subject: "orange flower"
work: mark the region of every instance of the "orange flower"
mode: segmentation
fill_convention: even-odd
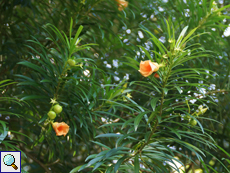
[[[54,124],[53,122],[53,128],[55,131],[57,136],[59,136],[64,135],[64,136],[68,133],[69,129],[69,126],[65,123],[63,122],[59,123],[55,122]]]
[[[155,78],[159,78],[160,77],[158,73],[155,73],[154,76]]]
[[[118,3],[118,10],[121,11],[128,6],[128,2],[124,0],[116,0]]]
[[[159,67],[158,63],[151,62],[150,60],[145,60],[147,61],[141,61],[140,64],[140,70],[138,70],[144,77],[148,77],[150,75],[154,72],[158,71],[160,66]]]

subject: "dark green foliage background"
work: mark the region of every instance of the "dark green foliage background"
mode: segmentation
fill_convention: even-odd
[[[188,32],[197,27],[195,34],[207,33],[194,38],[186,46],[198,43],[206,50],[210,50],[207,56],[194,59],[183,64],[183,68],[193,68],[210,69],[211,78],[205,74],[201,75],[206,81],[202,80],[207,85],[215,84],[215,89],[207,88],[207,92],[212,98],[207,96],[203,101],[210,107],[203,117],[217,120],[220,124],[206,119],[199,119],[201,124],[225,152],[218,149],[216,151],[196,141],[185,136],[183,140],[209,152],[224,163],[222,165],[210,155],[203,158],[207,165],[212,158],[216,163],[211,167],[218,172],[225,172],[224,165],[229,168],[229,162],[224,159],[229,159],[230,147],[230,93],[230,38],[222,35],[230,22],[229,0],[225,0],[217,4],[221,10],[221,15],[210,13],[212,1],[206,0],[191,0],[186,3],[182,0],[155,1],[149,0],[129,0],[129,6],[123,11],[118,11],[116,1],[94,0],[70,0],[0,0],[0,81],[8,79],[17,82],[1,87],[0,118],[2,124],[7,123],[3,131],[11,130],[11,136],[7,136],[1,144],[1,150],[5,150],[9,147],[15,150],[21,149],[24,153],[22,167],[30,167],[29,172],[37,173],[44,172],[70,172],[73,168],[85,164],[85,159],[92,154],[97,154],[102,151],[100,146],[90,141],[97,141],[109,147],[114,148],[116,143],[116,138],[95,138],[98,134],[113,133],[125,134],[134,130],[131,126],[121,129],[121,125],[104,126],[101,117],[115,122],[119,119],[118,123],[124,123],[129,119],[138,115],[141,111],[130,101],[125,104],[134,110],[121,105],[113,106],[106,100],[111,100],[111,94],[122,88],[125,82],[120,83],[128,73],[128,89],[132,89],[132,99],[140,106],[147,109],[151,109],[151,98],[149,93],[153,91],[139,85],[134,85],[132,81],[140,81],[145,82],[150,80],[145,78],[134,68],[129,66],[135,66],[128,57],[139,61],[148,59],[137,45],[143,46],[159,52],[159,47],[149,43],[150,36],[142,29],[150,31],[155,37],[165,40],[164,47],[169,48],[166,20],[173,24],[177,39],[184,27],[188,26]],[[63,52],[65,52],[65,45],[61,43],[55,32],[45,24],[53,24],[58,30],[62,31],[69,37],[70,23],[72,17],[73,22],[72,38],[82,24],[83,28],[80,36],[82,40],[79,45],[96,43],[89,48],[73,54],[77,59],[78,63],[83,63],[83,70],[78,68],[68,71],[68,77],[73,74],[73,78],[66,78],[60,85],[66,83],[60,93],[58,101],[63,107],[63,114],[56,121],[65,121],[70,125],[69,140],[65,137],[56,137],[55,133],[50,125],[45,126],[44,121],[50,108],[50,98],[54,97],[59,79],[55,74],[62,72],[64,62],[67,58],[65,53],[57,52],[53,49],[59,50],[54,42],[46,39],[49,35],[44,28],[48,30]],[[133,137],[138,140],[127,144],[130,148],[135,146],[139,140],[144,139],[147,128],[147,124],[141,121],[137,132]],[[168,92],[173,101],[165,102],[169,105],[183,102],[184,95],[180,95],[177,91],[173,90]],[[38,53],[54,59],[56,64],[51,65],[43,64],[34,58]],[[190,156],[194,160],[199,164],[186,169],[204,168],[192,152],[182,147],[183,152]],[[40,70],[34,70],[20,63],[25,61],[35,64],[44,69],[44,76]],[[198,92],[196,87],[185,87],[181,90],[187,91]],[[91,77],[82,76],[82,71],[89,69]],[[175,129],[181,128],[174,124],[167,123],[163,124]],[[189,79],[190,83],[201,83],[200,79]],[[47,74],[51,82],[42,82]],[[124,95],[113,102],[123,102]],[[182,146],[172,142],[177,151]],[[178,154],[182,162],[187,163],[183,156]],[[36,39],[41,45],[28,41]],[[118,61],[118,67],[113,65],[114,60]],[[93,169],[89,168],[82,171],[87,173]],[[203,103],[197,102],[193,109]],[[153,57],[156,61],[160,62],[159,57]],[[53,73],[46,72],[53,68]],[[141,31],[143,38],[137,33]],[[181,117],[176,117],[179,123]],[[186,80],[181,74],[182,81]],[[169,131],[165,131],[165,138]],[[128,28],[132,33],[126,32]],[[189,16],[184,15],[188,11]],[[156,93],[155,97],[161,97]],[[208,168],[209,172],[214,171]],[[87,62],[83,60],[89,58]]]

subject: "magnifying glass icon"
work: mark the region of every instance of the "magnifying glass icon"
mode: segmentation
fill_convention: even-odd
[[[16,171],[18,168],[15,164],[15,159],[13,155],[9,154],[8,154],[4,156],[3,160],[4,164],[8,166],[12,166]]]

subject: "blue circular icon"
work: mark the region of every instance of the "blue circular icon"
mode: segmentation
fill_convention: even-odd
[[[3,160],[4,162],[7,166],[11,166],[15,161],[15,159],[13,155],[9,154],[5,155]]]

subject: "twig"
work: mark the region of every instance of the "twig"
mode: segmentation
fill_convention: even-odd
[[[46,166],[51,166],[58,163],[60,160],[61,159],[57,159],[57,160],[49,164],[46,164]]]
[[[19,145],[19,148],[29,157],[40,165],[46,172],[47,173],[51,173],[51,171],[45,166],[47,165],[45,165],[40,161],[32,155],[26,151],[26,150],[21,147],[21,145]]]

